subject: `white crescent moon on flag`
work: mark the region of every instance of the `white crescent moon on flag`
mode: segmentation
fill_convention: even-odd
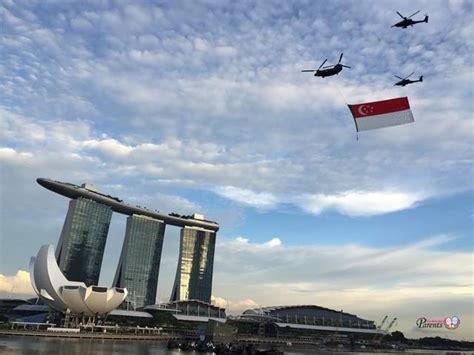
[[[367,105],[362,105],[358,107],[358,113],[364,116],[368,114],[367,113],[362,111],[362,109]]]

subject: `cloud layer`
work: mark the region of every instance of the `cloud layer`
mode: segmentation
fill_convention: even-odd
[[[356,4],[337,3],[323,6],[298,2],[269,7],[263,4],[183,4],[179,7],[163,7],[145,2],[123,3],[119,6],[92,3],[74,6],[68,11],[49,3],[44,9],[35,2],[20,7],[6,1],[0,12],[6,26],[1,41],[5,49],[5,59],[0,68],[3,79],[2,115],[15,121],[6,124],[5,143],[9,159],[25,159],[25,154],[42,155],[56,151],[56,158],[75,159],[71,174],[84,175],[85,160],[92,168],[100,165],[100,174],[88,172],[90,179],[117,182],[116,176],[128,176],[138,183],[138,175],[179,187],[186,186],[213,191],[237,203],[266,210],[283,203],[295,203],[305,211],[318,214],[329,208],[350,215],[372,215],[410,208],[425,197],[462,191],[468,189],[472,163],[473,122],[470,118],[472,89],[469,83],[471,72],[472,25],[464,15],[469,9],[469,2],[423,4],[432,17],[446,13],[454,20],[442,25],[437,21],[405,31],[389,29],[396,15],[384,7],[367,2]],[[371,132],[353,141],[353,124],[343,100],[357,101],[384,98],[398,95],[409,95],[417,122],[412,125]],[[317,65],[323,58],[336,59],[343,47],[352,69],[340,77],[321,80],[302,75],[299,69]],[[416,87],[392,88],[389,72],[423,70],[428,82]],[[359,13],[371,13],[371,22],[361,21]],[[450,79],[442,74],[452,62]],[[411,6],[402,2],[398,5],[402,12]],[[55,165],[44,157],[43,166]],[[384,207],[380,207],[380,199],[388,201]],[[439,38],[436,44],[425,39]]]
[[[430,336],[430,334],[419,334],[415,332],[414,325],[417,318],[423,316],[435,318],[461,313],[465,320],[463,329],[449,337],[470,338],[473,330],[471,321],[474,317],[472,310],[472,271],[469,267],[472,263],[472,254],[465,252],[446,252],[433,250],[438,246],[445,245],[454,239],[451,235],[438,235],[416,242],[393,248],[370,248],[355,244],[339,246],[312,245],[308,246],[286,246],[278,239],[262,243],[253,243],[242,237],[230,240],[220,240],[217,247],[215,284],[214,293],[225,300],[215,299],[221,304],[229,302],[231,314],[249,308],[286,304],[316,304],[338,310],[342,309],[379,322],[385,314],[399,318],[398,328],[410,336]],[[252,295],[251,301],[247,301],[241,307],[237,306],[247,294]]]

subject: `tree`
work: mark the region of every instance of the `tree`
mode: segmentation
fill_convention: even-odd
[[[406,339],[404,335],[401,331],[395,331],[391,333],[391,340],[393,341],[402,342],[406,342]]]

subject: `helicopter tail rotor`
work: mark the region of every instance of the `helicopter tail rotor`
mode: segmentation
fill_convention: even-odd
[[[342,52],[339,58],[339,60],[337,64],[343,66],[341,67],[350,68],[352,67],[342,64],[341,63],[343,57],[343,53]]]

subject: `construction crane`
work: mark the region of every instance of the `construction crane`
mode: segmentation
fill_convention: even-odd
[[[382,338],[384,333],[388,335],[389,331],[397,321],[397,319],[395,316],[389,324],[384,330],[383,328],[383,332],[381,332],[375,335],[373,341],[378,343],[379,342],[380,342]],[[383,320],[379,327],[377,327],[377,329],[381,329],[387,318],[387,315]]]
[[[381,329],[382,327],[385,323],[388,317],[388,315],[385,315],[385,316],[381,322],[377,327],[377,329]]]
[[[376,329],[379,330],[382,328],[386,321],[388,317],[388,315],[385,315],[381,322],[377,325]],[[379,333],[376,333],[373,338],[373,341],[376,341],[378,339],[379,335]]]
[[[394,319],[393,317],[393,319],[385,330],[385,332],[387,332],[388,334],[389,331],[395,323],[397,320],[396,316]]]

